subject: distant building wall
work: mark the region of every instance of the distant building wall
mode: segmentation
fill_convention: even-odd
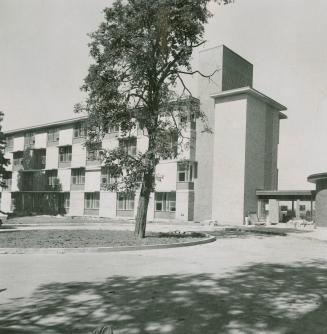
[[[246,127],[246,116],[247,100],[245,95],[237,98],[233,97],[216,101],[215,116],[215,126],[214,159],[213,163],[214,167],[213,176],[211,181],[213,186],[212,201],[212,218],[220,222],[224,223],[243,224],[244,188],[245,149]]]

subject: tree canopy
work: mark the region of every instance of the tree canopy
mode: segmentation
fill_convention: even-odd
[[[144,238],[147,208],[150,194],[155,188],[155,171],[160,158],[177,158],[177,147],[187,147],[190,143],[185,131],[189,125],[190,119],[201,119],[205,124],[206,118],[199,107],[199,101],[193,97],[184,80],[185,76],[195,74],[210,77],[210,73],[205,74],[191,68],[191,58],[193,51],[204,43],[204,27],[211,15],[207,6],[210,0],[116,0],[111,7],[104,10],[105,19],[100,25],[97,31],[91,34],[90,53],[93,60],[81,89],[87,93],[86,103],[75,105],[76,111],[86,111],[88,115],[88,133],[90,146],[98,144],[112,126],[120,126],[121,138],[119,148],[103,151],[103,159],[117,178],[115,183],[110,185],[111,189],[134,191],[139,187],[140,195],[136,226],[136,234]],[[142,131],[148,140],[146,148],[132,155],[127,146],[123,141],[134,136],[137,131]],[[177,93],[177,84],[183,88]],[[232,1],[221,1],[221,3],[227,3]]]

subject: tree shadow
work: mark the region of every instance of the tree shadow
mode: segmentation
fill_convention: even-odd
[[[327,324],[327,262],[312,262],[289,266],[277,264],[255,264],[244,267],[219,278],[209,274],[191,275],[167,275],[138,278],[122,276],[113,276],[101,282],[86,282],[54,283],[40,286],[30,298],[13,299],[9,305],[2,305],[0,309],[0,333],[90,333],[100,324],[113,326],[115,333],[162,333],[187,334],[191,333],[218,334],[251,333],[320,334],[326,332]]]

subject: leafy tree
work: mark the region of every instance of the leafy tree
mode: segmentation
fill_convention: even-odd
[[[4,177],[6,173],[6,169],[5,168],[9,163],[10,162],[9,159],[5,158],[5,154],[4,152],[6,143],[6,139],[4,134],[2,131],[2,127],[0,124],[0,186],[2,187],[6,187],[5,183],[3,180]],[[4,113],[0,111],[0,123],[2,122],[4,115]]]
[[[160,158],[175,158],[177,153],[176,146],[184,147],[189,145],[184,135],[189,122],[190,116],[202,119],[205,125],[205,116],[200,110],[198,101],[191,97],[191,93],[184,81],[185,75],[198,74],[209,78],[211,74],[205,74],[192,70],[190,62],[193,50],[203,44],[204,26],[211,15],[207,7],[209,0],[116,0],[111,7],[104,10],[105,20],[91,36],[90,51],[93,61],[81,89],[87,93],[86,105],[76,104],[75,111],[85,111],[89,114],[88,125],[88,146],[96,145],[108,131],[110,127],[119,126],[124,139],[118,148],[103,152],[103,158],[117,179],[109,188],[133,193],[140,186],[140,193],[135,228],[135,234],[141,238],[145,236],[147,210],[150,194],[155,188],[156,175],[155,171]],[[129,150],[125,140],[131,139],[138,126],[149,140],[145,152],[139,152],[135,155]],[[226,0],[219,2],[223,4],[230,2]],[[177,85],[182,87],[178,93]]]

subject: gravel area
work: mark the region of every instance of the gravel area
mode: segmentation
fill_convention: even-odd
[[[132,231],[119,231],[97,230],[27,230],[25,231],[13,231],[0,233],[0,248],[67,248],[90,247],[106,247],[129,246],[135,246],[159,244],[168,244],[182,242],[188,242],[204,238],[203,234],[194,232],[186,233],[160,233],[148,232],[146,238],[141,240],[135,237]]]

